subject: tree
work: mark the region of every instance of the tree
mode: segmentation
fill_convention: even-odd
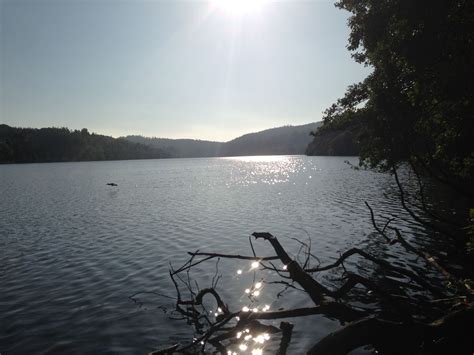
[[[344,97],[325,111],[323,131],[347,127],[357,132],[362,162],[367,166],[391,170],[406,161],[473,200],[474,187],[471,182],[474,176],[474,72],[472,65],[474,57],[474,4],[468,0],[444,1],[366,0],[342,0],[335,5],[350,12],[349,26],[351,30],[348,48],[357,62],[373,68],[373,72],[362,82],[349,87]]]

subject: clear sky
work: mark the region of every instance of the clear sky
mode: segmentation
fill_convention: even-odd
[[[343,94],[347,85],[362,80],[370,70],[354,62],[346,48],[349,31],[347,27],[347,13],[335,8],[332,1],[260,1],[259,6],[233,7],[235,0],[225,4],[217,1],[137,0],[0,0],[0,122],[15,126],[87,128],[91,131],[116,136],[131,134],[175,138],[195,138],[225,141],[245,133],[288,124],[294,125],[319,121],[323,110]]]

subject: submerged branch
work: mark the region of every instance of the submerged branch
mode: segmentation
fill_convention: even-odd
[[[412,272],[406,269],[393,265],[386,261],[375,257],[358,248],[351,248],[342,254],[334,263],[325,266],[314,268],[304,270],[310,273],[317,272],[326,271],[337,267],[341,265],[345,260],[353,255],[357,255],[361,256],[366,259],[371,261],[376,264],[382,268],[408,277],[432,293],[437,296],[443,296],[442,292],[433,286],[423,278]]]
[[[442,288],[416,273],[375,256],[359,248],[351,248],[340,255],[333,263],[316,267],[309,267],[310,258],[320,261],[311,251],[311,243],[300,243],[300,250],[295,259],[290,256],[276,237],[269,233],[256,232],[251,235],[257,240],[261,239],[269,243],[276,256],[257,256],[251,238],[249,241],[253,256],[203,252],[189,252],[190,259],[176,271],[170,265],[170,276],[176,291],[175,311],[196,329],[196,335],[193,341],[187,344],[170,346],[153,354],[206,353],[206,346],[212,346],[216,352],[227,355],[228,349],[238,345],[240,337],[251,338],[250,334],[281,334],[278,355],[286,354],[294,327],[290,323],[281,322],[279,329],[263,322],[319,315],[335,320],[345,326],[323,338],[309,350],[308,354],[344,354],[363,345],[371,345],[376,349],[390,353],[408,352],[414,349],[428,348],[437,338],[448,336],[453,337],[452,329],[459,329],[460,325],[470,327],[474,322],[471,294],[465,290],[461,297],[443,293]],[[233,312],[217,291],[217,283],[221,276],[218,269],[220,258],[262,262],[260,268],[274,273],[281,278],[277,280],[259,281],[269,284],[279,284],[304,291],[316,306],[274,311],[244,308]],[[346,270],[343,263],[354,255],[372,262],[381,269],[407,278],[431,293],[435,298],[432,303],[422,303],[443,306],[461,301],[464,307],[432,323],[423,323],[409,311],[408,304],[416,306],[422,301],[394,295],[374,280]],[[373,225],[389,246],[398,243],[408,252],[421,258],[431,265],[459,288],[461,281],[453,277],[428,254],[410,244],[396,228],[390,226],[391,220],[387,221],[383,228],[378,227],[371,206],[366,202],[370,212]],[[349,301],[341,303],[340,299],[350,299],[357,285],[363,285],[372,301],[390,306],[396,313],[378,312],[377,308],[369,307],[357,309]],[[217,258],[211,287],[200,289],[197,282],[192,282],[190,272],[195,266]],[[339,288],[330,290],[311,275],[341,268],[343,281]],[[217,311],[208,312],[202,301],[209,295],[215,300]],[[273,264],[272,260],[279,260],[283,265],[282,269]],[[187,299],[183,298],[180,286],[189,295]],[[398,286],[407,286],[408,282],[399,282]],[[384,314],[389,316],[395,319],[383,319]],[[306,254],[299,263],[301,253]],[[388,236],[394,233],[395,237]]]
[[[189,255],[194,256],[208,256],[213,258],[218,257],[233,259],[249,260],[262,261],[277,260],[280,258],[277,256],[246,256],[231,254],[210,253],[196,252],[188,252]]]

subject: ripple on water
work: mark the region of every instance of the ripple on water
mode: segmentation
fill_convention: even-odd
[[[176,266],[186,261],[188,252],[199,249],[228,253],[249,254],[248,237],[253,231],[268,231],[281,238],[281,242],[295,255],[299,246],[290,238],[311,239],[313,250],[324,263],[333,261],[339,252],[350,246],[359,246],[390,257],[403,255],[401,250],[391,249],[392,256],[382,250],[371,232],[370,220],[364,201],[370,201],[374,208],[388,214],[404,216],[400,206],[382,196],[381,191],[395,188],[389,176],[351,169],[342,158],[283,156],[279,157],[245,157],[218,159],[195,159],[12,165],[1,165],[0,204],[0,281],[2,285],[0,304],[3,319],[0,325],[0,352],[10,354],[33,352],[95,353],[99,352],[141,354],[158,346],[189,338],[191,331],[184,323],[170,321],[158,306],[171,306],[168,299],[141,294],[142,304],[133,302],[128,296],[140,291],[153,291],[173,296],[173,289],[168,276],[169,262]],[[221,261],[220,268],[224,276],[221,282],[223,295],[232,303],[244,306],[248,300],[243,291],[251,283],[248,263]],[[334,323],[321,317],[313,317],[294,330],[293,352],[297,352],[336,327]],[[300,306],[307,301],[304,295],[292,294],[284,299],[274,299],[270,296],[276,288],[266,287],[261,296],[272,308]],[[201,264],[194,272],[202,286],[212,281],[215,264]],[[424,232],[403,221],[400,227],[421,237]],[[256,242],[257,253],[271,254],[266,245]],[[115,189],[105,186],[110,180],[119,184]],[[360,268],[360,263],[350,260],[349,267]],[[416,261],[407,259],[407,263],[416,269]],[[246,275],[236,276],[236,269],[242,269]]]

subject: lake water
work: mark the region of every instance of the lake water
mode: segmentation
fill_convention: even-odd
[[[333,260],[340,252],[354,245],[367,249],[378,248],[364,200],[371,202],[376,210],[400,214],[400,206],[382,195],[393,187],[392,177],[386,175],[352,169],[344,160],[357,164],[356,158],[288,156],[214,158],[10,165],[0,166],[0,354],[13,354],[46,352],[143,354],[160,346],[189,338],[192,330],[183,322],[170,320],[163,308],[172,308],[172,300],[144,293],[136,303],[128,297],[139,291],[153,291],[174,297],[174,290],[168,275],[169,263],[178,266],[188,258],[186,252],[197,250],[251,255],[248,238],[253,231],[267,231],[277,236],[289,251],[297,253],[299,245],[290,238],[311,239],[313,250],[323,263]],[[223,276],[220,284],[223,295],[234,310],[247,302],[243,291],[248,285],[248,262],[223,262],[219,265]],[[312,317],[296,324],[290,352],[299,352],[336,327],[335,323],[320,317]],[[278,300],[272,297],[270,285],[261,298],[273,308],[300,306],[306,301],[304,295],[295,296],[291,293]],[[215,263],[200,264],[194,276],[204,288],[214,276]],[[267,244],[255,242],[258,255],[273,255]],[[424,235],[406,222],[402,227],[411,234]],[[106,186],[107,182],[116,182],[118,187]],[[236,269],[243,269],[243,275],[236,275]]]

